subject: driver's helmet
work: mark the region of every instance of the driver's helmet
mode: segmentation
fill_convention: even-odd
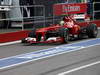
[[[63,19],[63,21],[68,22],[71,20],[69,18],[65,16]]]
[[[64,20],[60,21],[60,25],[63,26],[64,25],[64,21],[62,21]]]

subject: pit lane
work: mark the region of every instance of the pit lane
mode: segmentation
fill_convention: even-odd
[[[5,46],[1,46],[0,49],[0,58],[3,58],[17,55],[25,53],[27,53],[40,50],[45,49],[46,49],[50,48],[55,47],[63,44],[38,44],[34,45],[26,46],[20,43],[16,43],[18,44],[9,45]],[[82,39],[84,40],[79,40],[69,41],[69,45],[71,43],[80,42],[78,41],[90,40],[88,39]],[[97,37],[98,38],[100,38],[100,29]]]
[[[20,68],[21,67],[17,67],[11,70],[1,72],[1,75],[21,75],[19,74],[23,75],[27,75],[29,73],[31,75],[56,75],[61,72],[66,71],[68,69],[70,69],[76,66],[83,65],[89,63],[94,62],[98,60],[100,60],[99,55],[100,54],[99,51],[100,47],[98,46],[100,45],[93,47],[80,50],[79,53],[75,52],[67,54],[67,55],[65,54],[53,57],[40,60],[33,62],[33,65],[32,63],[30,64],[25,65]],[[23,45],[19,43],[20,44],[17,44],[5,46],[0,47],[0,57],[2,58],[10,56],[13,56],[25,53],[36,51],[43,49],[45,49],[53,47],[60,45],[62,44],[44,44],[27,46],[23,46]],[[84,39],[82,40],[71,41],[68,43],[79,42],[84,40],[88,40],[89,39]],[[75,72],[76,73],[72,74],[72,75],[76,74],[74,75],[79,75]],[[100,34],[98,34],[98,38],[100,38]],[[98,67],[96,69],[100,67],[96,66],[92,68]],[[84,56],[82,59],[78,57],[81,57]],[[69,60],[71,57],[72,59],[73,60]],[[27,70],[26,70],[23,68],[27,68]],[[76,57],[77,59],[77,60],[75,59]],[[68,59],[68,60],[66,60],[64,59]],[[85,54],[86,56],[83,55]],[[26,72],[23,71],[28,71]],[[73,63],[74,61],[74,65]],[[91,75],[93,75],[92,73]],[[67,67],[69,68],[66,68]],[[28,70],[29,69],[31,70]]]

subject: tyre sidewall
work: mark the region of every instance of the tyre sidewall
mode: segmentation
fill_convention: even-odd
[[[96,38],[98,33],[98,30],[96,24],[90,24],[87,28],[87,34],[89,38]]]
[[[64,38],[64,43],[68,43],[69,37],[69,32],[67,28],[60,28],[60,32],[59,30],[60,36]]]

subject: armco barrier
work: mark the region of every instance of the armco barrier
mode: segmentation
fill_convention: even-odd
[[[0,43],[9,42],[19,40],[23,38],[27,37],[27,33],[30,31],[16,31],[18,32],[14,32],[8,33],[0,34]],[[100,27],[100,20],[94,20],[96,21],[91,21],[96,24],[97,24],[98,27]],[[84,23],[81,24],[84,25]]]
[[[16,31],[18,32],[13,32],[0,34],[0,43],[9,42],[19,40],[23,38],[27,37],[27,33],[30,31]]]

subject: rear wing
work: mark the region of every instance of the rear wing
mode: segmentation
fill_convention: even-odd
[[[53,7],[53,14],[57,16],[64,15],[73,14],[86,13],[87,11],[87,3],[75,3],[71,4],[65,3],[60,3],[58,4],[54,4]]]

